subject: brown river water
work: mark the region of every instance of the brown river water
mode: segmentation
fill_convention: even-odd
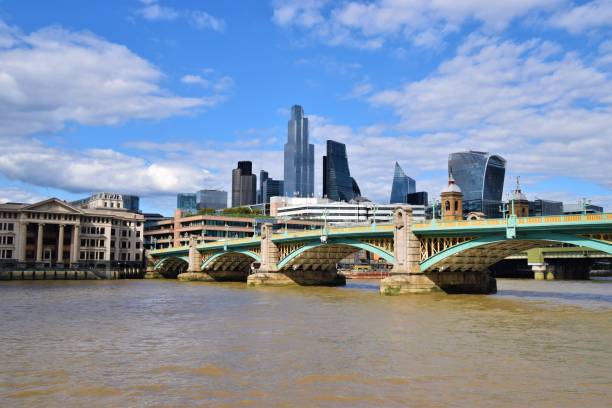
[[[422,295],[385,297],[378,294],[378,281],[351,281],[345,288],[248,288],[243,284],[180,283],[175,281],[134,281],[0,282],[0,407],[483,407],[612,407],[612,280],[543,282],[499,279],[497,296],[450,295]]]

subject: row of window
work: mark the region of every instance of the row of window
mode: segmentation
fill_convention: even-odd
[[[12,236],[0,236],[0,245],[13,245],[14,243],[14,237]]]
[[[82,222],[87,223],[99,223],[97,224],[103,223],[107,224],[110,223],[115,226],[134,227],[132,226],[141,227],[142,222],[123,221],[110,218],[102,217],[90,217],[86,216],[82,218]]]
[[[81,247],[104,247],[104,239],[81,239]]]
[[[9,249],[1,249],[0,252],[0,259],[12,259],[13,257],[13,250]]]
[[[94,251],[80,251],[80,260],[104,260],[104,252]],[[131,254],[127,253],[120,253],[120,260],[125,261],[131,261]],[[135,253],[134,257],[135,262],[140,260],[140,253]],[[111,252],[110,260],[114,262],[115,254]]]
[[[75,221],[78,219],[76,215],[64,214],[39,213],[26,213],[26,219],[33,219],[54,220]]]
[[[14,223],[0,223],[0,231],[14,231]]]
[[[87,234],[104,235],[105,233],[105,227],[98,227],[82,226],[81,229],[81,234]]]
[[[10,212],[0,212],[0,218],[7,219],[17,219],[19,214],[18,213]]]

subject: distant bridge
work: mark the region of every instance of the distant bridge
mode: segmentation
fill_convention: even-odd
[[[194,240],[187,246],[150,251],[155,270],[166,276],[186,273],[197,280],[248,280],[248,284],[314,284],[327,285],[342,284],[343,278],[336,272],[336,263],[351,254],[362,249],[378,255],[393,266],[392,275],[381,282],[381,291],[388,294],[442,290],[452,293],[490,293],[495,291],[495,280],[489,276],[488,267],[509,256],[529,249],[559,244],[569,244],[612,255],[612,213],[596,214],[516,218],[454,221],[446,222],[435,220],[422,223],[413,223],[411,206],[404,206],[396,210],[393,223],[342,228],[323,228],[294,233],[273,234],[271,224],[263,224],[261,236],[198,244]]]

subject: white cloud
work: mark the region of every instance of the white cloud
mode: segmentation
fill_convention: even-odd
[[[217,93],[221,93],[229,91],[233,87],[234,83],[233,79],[228,76],[215,75],[213,70],[207,69],[203,71],[204,75],[191,74],[185,75],[181,78],[181,82],[191,85],[197,85],[205,89],[209,89]]]
[[[32,203],[43,200],[49,198],[36,193],[19,188],[13,187],[0,187],[0,203],[14,202],[19,203]]]
[[[162,5],[160,0],[140,0],[143,5],[137,10],[137,14],[141,17],[147,20],[154,21],[167,20],[165,21],[182,20],[187,22],[197,29],[210,29],[214,31],[221,32],[225,30],[226,23],[223,19],[215,17],[208,13],[200,10],[178,10],[174,8]]]
[[[612,2],[608,0],[594,0],[555,14],[550,21],[555,26],[566,29],[573,33],[578,33],[593,29],[599,28],[612,27]]]
[[[448,34],[458,31],[464,23],[475,20],[481,23],[487,31],[497,31],[505,29],[512,20],[533,13],[551,11],[565,0],[525,0],[503,1],[477,0],[389,0],[332,2],[323,0],[304,1],[300,0],[278,0],[273,2],[273,22],[282,27],[294,27],[305,30],[329,45],[345,45],[353,47],[368,49],[380,48],[387,40],[396,39],[401,41],[408,40],[419,46],[437,46]]]
[[[90,125],[109,125],[121,123],[130,119],[158,119],[191,112],[197,108],[212,107],[220,101],[216,95],[198,98],[177,96],[158,85],[165,77],[159,69],[124,46],[109,42],[88,32],[70,32],[58,27],[49,27],[26,35],[15,28],[8,32],[11,43],[4,41],[0,50],[0,136],[60,130],[69,122]]]
[[[175,160],[162,156],[156,151],[154,161],[148,161],[143,158],[126,154],[110,149],[89,149],[81,151],[51,147],[35,139],[21,140],[5,140],[3,154],[0,158],[0,173],[8,179],[25,182],[37,186],[50,187],[76,193],[88,192],[93,189],[114,191],[144,195],[171,194],[181,190],[194,191],[212,178],[210,172],[201,165]]]

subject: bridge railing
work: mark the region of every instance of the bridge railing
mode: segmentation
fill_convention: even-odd
[[[562,223],[579,223],[581,222],[596,223],[602,222],[603,223],[612,221],[612,213],[601,213],[597,214],[581,214],[563,215],[545,216],[523,217],[517,217],[517,225],[557,224]],[[440,229],[456,227],[465,227],[500,226],[504,226],[508,223],[507,219],[499,218],[495,219],[467,220],[446,221],[436,220],[431,220],[414,224],[413,227],[417,229],[421,228],[426,229],[432,228]]]

